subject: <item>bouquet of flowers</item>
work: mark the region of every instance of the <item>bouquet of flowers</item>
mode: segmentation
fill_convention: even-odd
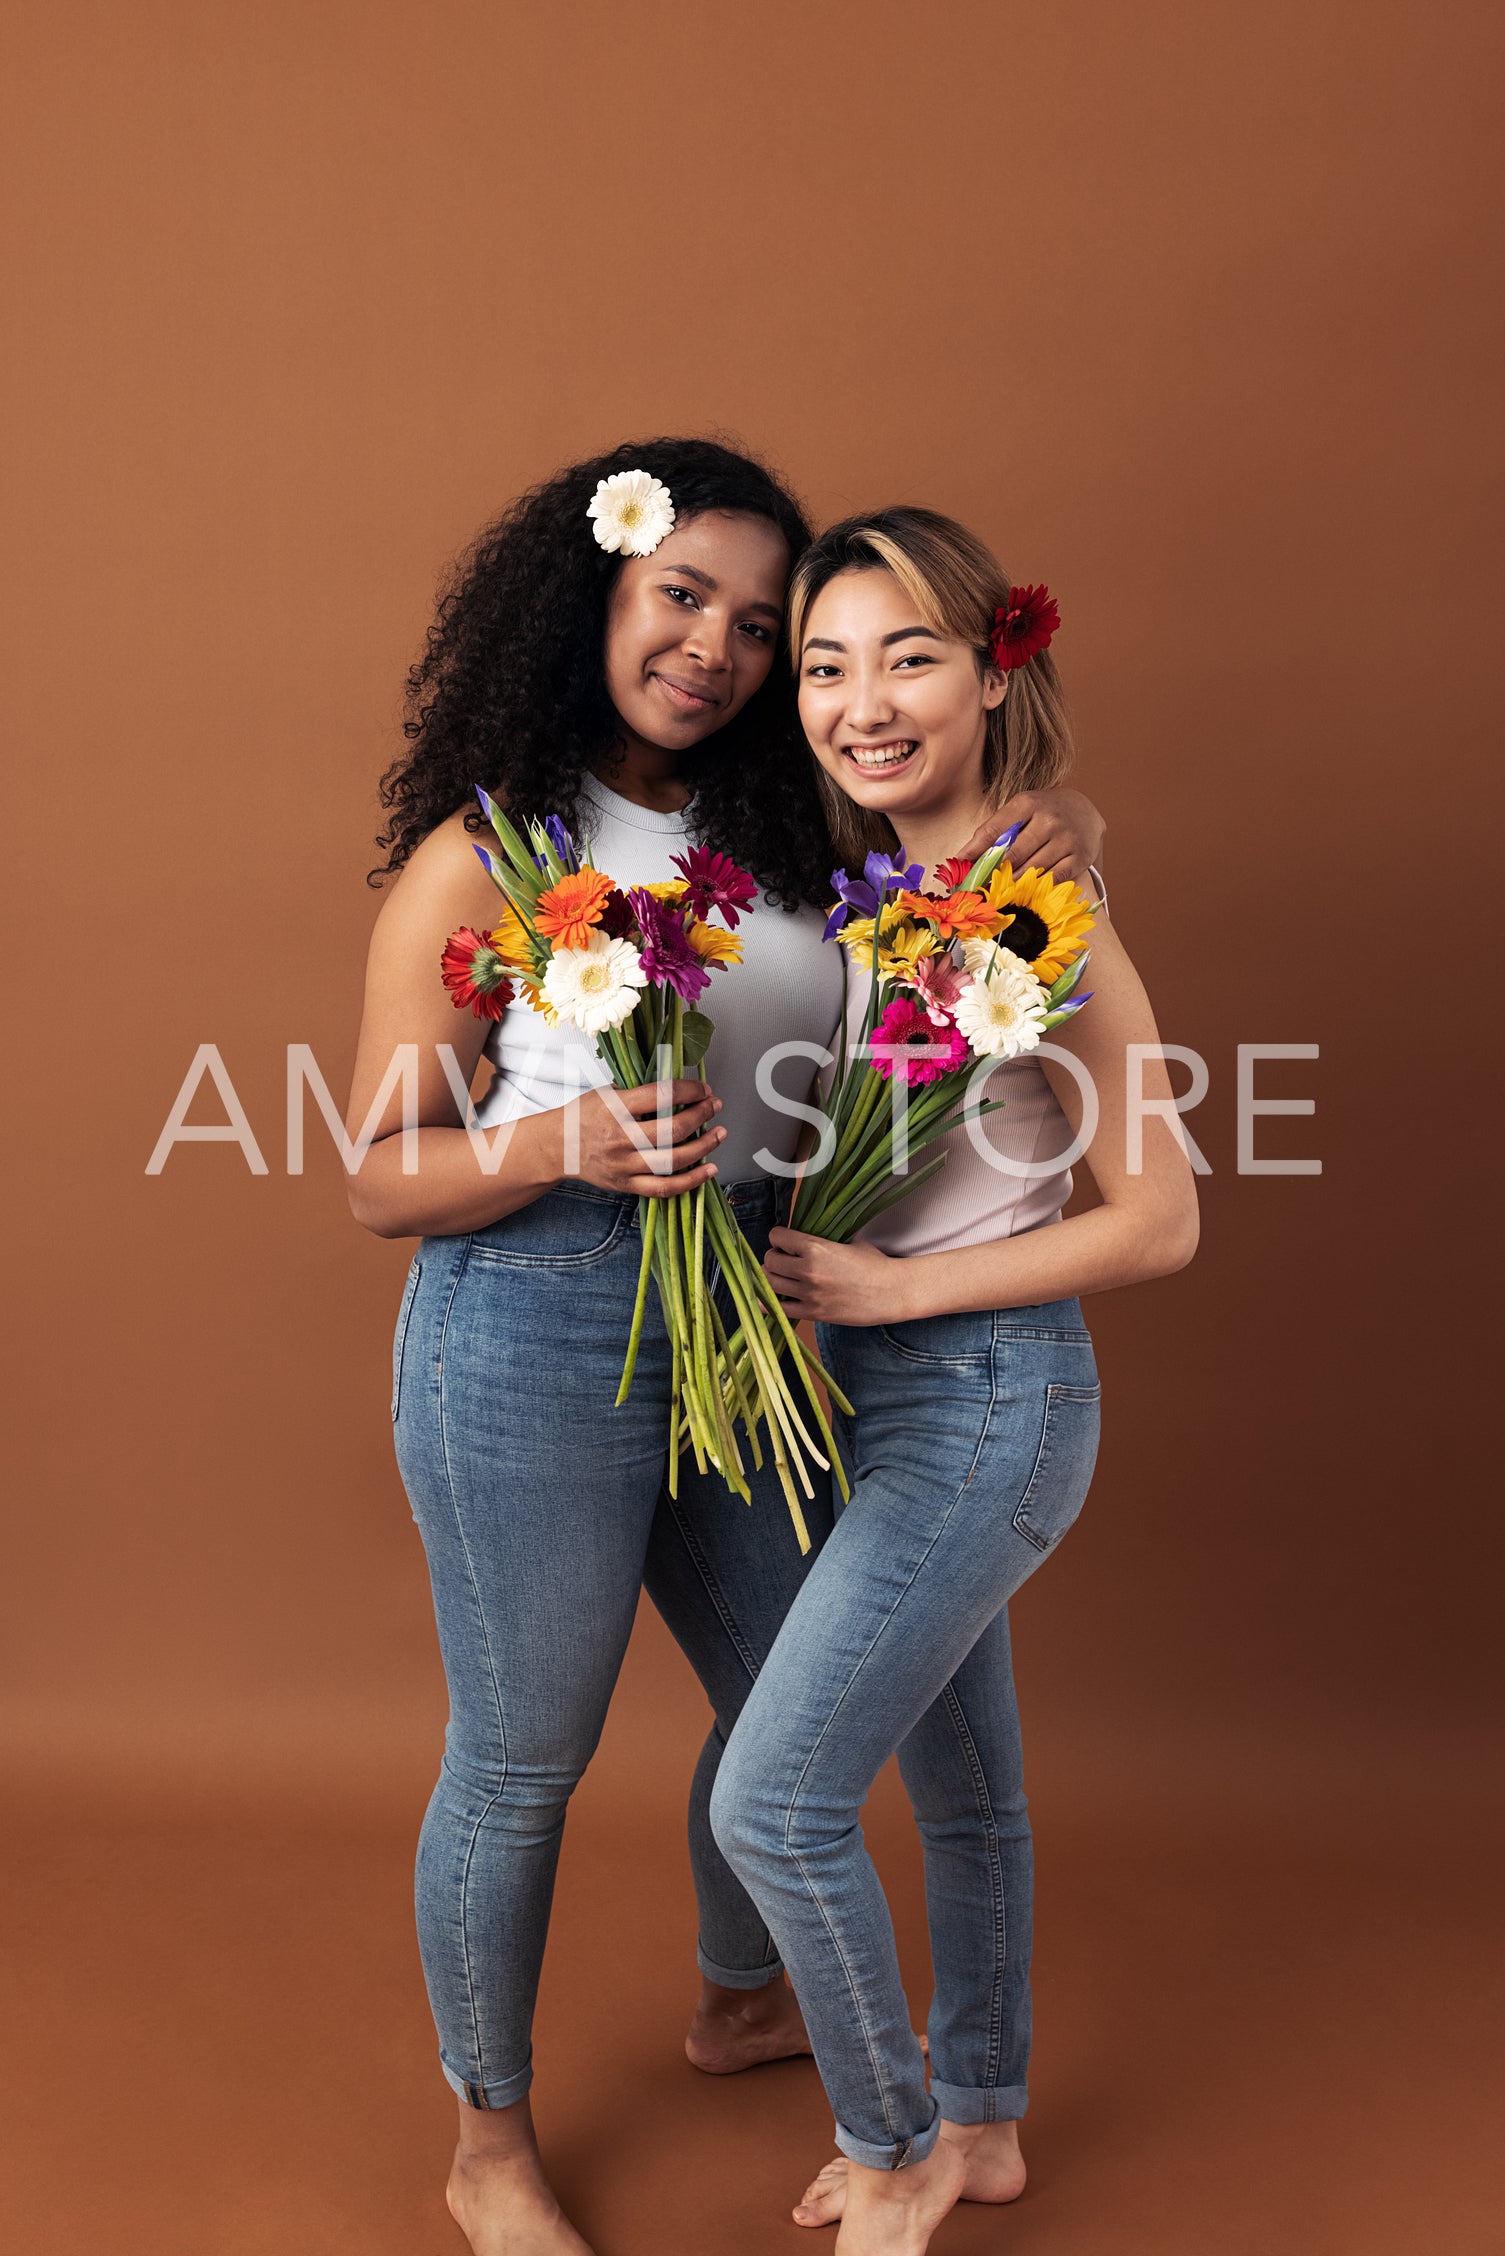
[[[735,927],[756,896],[754,880],[726,856],[699,846],[674,859],[680,879],[622,890],[582,852],[558,817],[528,823],[525,837],[483,790],[478,795],[501,849],[475,848],[504,900],[501,922],[487,935],[463,928],[446,945],[441,971],[456,1005],[497,1020],[517,992],[550,1023],[566,1023],[591,1036],[617,1090],[688,1076],[700,1078],[714,1023],[698,1006],[714,971],[742,957]],[[678,1460],[687,1441],[700,1471],[712,1464],[745,1501],[751,1498],[737,1431],[744,1435],[755,1468],[763,1463],[759,1429],[764,1426],[802,1551],[810,1547],[799,1496],[813,1497],[808,1464],[833,1465],[846,1490],[817,1383],[842,1399],[796,1334],[736,1221],[722,1185],[713,1179],[686,1193],[640,1200],[642,1259],[617,1403],[628,1397],[639,1351],[650,1272],[655,1280],[671,1347],[670,1492],[677,1493]],[[813,1439],[783,1368],[786,1346],[820,1440]],[[716,1267],[735,1311],[730,1339],[707,1272]]]
[[[837,895],[824,935],[846,948],[849,965],[867,973],[867,1000],[854,1041],[845,1022],[835,1076],[822,1101],[827,1162],[807,1168],[796,1189],[790,1225],[836,1242],[848,1242],[869,1220],[931,1178],[944,1163],[944,1151],[911,1171],[908,1160],[962,1121],[1000,1109],[999,1102],[970,1104],[974,1075],[1036,1047],[1044,1034],[1080,1009],[1091,996],[1077,991],[1088,961],[1094,911],[1078,888],[1034,867],[1016,874],[1006,856],[1022,825],[1015,824],[973,865],[954,859],[936,868],[943,892],[922,891],[923,868],[891,855],[869,854],[861,877],[832,873]]]

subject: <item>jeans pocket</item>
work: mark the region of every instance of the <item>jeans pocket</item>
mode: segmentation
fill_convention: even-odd
[[[989,1367],[993,1344],[993,1316],[989,1313],[966,1312],[932,1317],[902,1320],[879,1328],[879,1335],[886,1347],[908,1362],[928,1365]]]
[[[544,1195],[470,1235],[470,1254],[477,1262],[522,1269],[570,1270],[585,1267],[614,1251],[636,1213],[635,1200],[625,1197],[562,1190]]]
[[[394,1425],[399,1415],[402,1370],[405,1345],[415,1293],[420,1279],[422,1263],[416,1256],[411,1264],[399,1309],[393,1341],[393,1370],[391,1404],[391,1415]]]
[[[1040,1551],[1047,1551],[1060,1541],[1079,1515],[1090,1485],[1098,1448],[1100,1425],[1100,1387],[1052,1383],[1047,1386],[1042,1431],[1032,1474],[1014,1516],[1014,1527]]]

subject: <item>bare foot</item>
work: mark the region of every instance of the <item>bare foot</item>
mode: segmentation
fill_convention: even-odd
[[[756,1990],[729,1989],[705,1979],[684,2048],[690,2063],[707,2074],[728,2074],[771,2061],[810,2054],[811,2047],[799,2005],[784,1975]]]
[[[942,2119],[941,2139],[955,2146],[963,2157],[964,2175],[961,2200],[1001,2204],[1016,2200],[1024,2189],[1027,2174],[1019,2143],[1017,2123],[1012,2121],[974,2126],[959,2126]],[[840,2153],[819,2172],[792,2213],[795,2221],[804,2227],[820,2227],[839,2221],[846,2203],[849,2161]]]
[[[927,2159],[898,2171],[874,2169],[849,2163],[845,2204],[835,2244],[836,2256],[925,2256],[933,2231],[960,2199],[965,2175],[965,2159],[953,2143],[940,2139]]]
[[[449,2210],[476,2256],[593,2256],[587,2244],[564,2215],[544,2173],[526,2099],[509,2108],[490,2112],[460,2107],[460,2138],[445,2193]]]

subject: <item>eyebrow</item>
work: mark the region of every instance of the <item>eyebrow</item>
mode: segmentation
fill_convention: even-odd
[[[885,648],[902,641],[918,637],[939,642],[942,638],[927,628],[917,625],[905,629],[892,631],[880,638],[880,647]],[[846,653],[847,646],[836,640],[810,637],[803,646],[805,650],[816,649]]]
[[[682,562],[671,562],[663,568],[678,576],[691,579],[712,594],[719,592],[719,584],[713,577],[698,569]],[[745,608],[749,611],[765,614],[777,621],[782,621],[783,613],[781,607],[762,601],[749,603]]]

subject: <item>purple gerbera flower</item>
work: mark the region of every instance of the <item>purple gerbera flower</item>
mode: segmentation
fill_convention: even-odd
[[[641,961],[649,980],[671,988],[688,1004],[694,1004],[710,983],[710,975],[691,948],[680,915],[644,888],[634,888],[627,894],[642,936]]]

